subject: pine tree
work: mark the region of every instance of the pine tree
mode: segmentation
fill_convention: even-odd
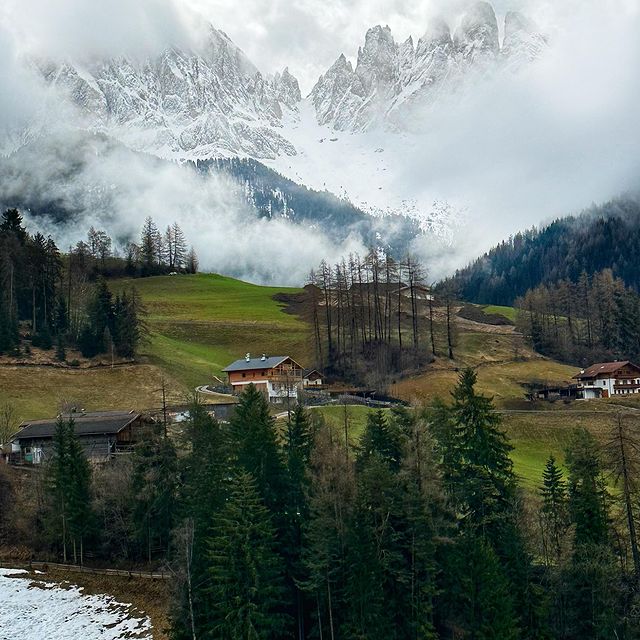
[[[483,538],[495,552],[509,581],[516,608],[523,621],[523,632],[526,637],[535,638],[542,634],[541,625],[540,599],[531,582],[531,559],[526,550],[518,521],[520,503],[515,476],[509,454],[512,448],[500,426],[500,416],[494,411],[492,399],[475,393],[476,373],[468,368],[460,376],[458,384],[452,392],[453,402],[449,408],[440,407],[442,425],[435,429],[436,437],[444,437],[439,446],[450,449],[443,458],[445,481],[464,528],[471,535]]]
[[[313,605],[312,632],[315,636],[336,638],[349,609],[344,596],[344,590],[347,580],[347,566],[346,559],[347,537],[353,516],[355,487],[353,462],[347,458],[342,440],[334,440],[330,427],[320,424],[316,432],[310,461],[309,516],[303,527],[303,561],[307,576],[302,585]]]
[[[565,481],[561,470],[557,465],[554,457],[550,456],[547,461],[543,473],[543,483],[539,490],[542,500],[541,519],[543,531],[543,544],[547,558],[556,563],[560,561],[565,543],[565,538],[569,527],[567,490]]]
[[[237,467],[251,474],[254,478],[260,496],[275,518],[276,526],[281,527],[284,513],[286,494],[286,472],[278,445],[274,419],[270,414],[268,403],[264,395],[251,383],[241,395],[230,424],[231,448]]]
[[[134,499],[133,516],[134,536],[137,543],[139,556],[151,562],[155,553],[168,554],[170,546],[171,531],[176,520],[177,455],[174,446],[168,437],[157,434],[137,445],[135,452],[135,468],[132,480]]]
[[[571,518],[575,526],[574,540],[576,546],[586,544],[605,545],[608,538],[608,514],[606,508],[606,497],[603,493],[601,464],[596,440],[585,428],[575,430],[572,435],[571,440],[566,452],[566,462],[569,473],[569,480],[568,487]]]
[[[73,420],[71,419],[67,422],[68,438],[69,487],[66,487],[69,518],[69,533],[74,553],[74,561],[78,560],[83,564],[85,544],[92,534],[95,523],[95,518],[92,508],[91,479],[91,469],[81,444],[75,433]]]
[[[91,470],[83,449],[75,433],[73,418],[66,420],[62,417],[58,419],[54,439],[54,456],[51,469],[51,486],[54,508],[61,521],[61,532],[64,560],[67,561],[67,544],[71,545],[74,562],[83,564],[85,545],[94,532],[95,520],[92,508],[91,483]]]
[[[160,235],[155,223],[151,217],[147,217],[144,222],[141,233],[140,248],[140,258],[142,265],[143,275],[151,275],[157,272],[158,259],[160,259],[159,250],[159,241]]]
[[[136,300],[134,294],[129,295],[125,290],[121,296],[117,296],[114,308],[114,341],[117,352],[119,356],[127,358],[135,358],[138,347],[142,337],[140,323],[138,317]]]
[[[495,412],[491,399],[475,393],[476,373],[468,368],[460,376],[458,384],[452,393],[453,401],[450,411],[454,429],[452,443],[452,468],[448,470],[454,497],[471,527],[484,530],[495,539],[499,537],[504,517],[512,514],[516,483],[511,460],[509,455],[512,448],[500,426],[500,416]]]
[[[249,472],[239,470],[232,480],[228,498],[224,506],[213,518],[212,533],[207,541],[209,568],[209,587],[208,592],[211,612],[207,626],[207,637],[236,639],[284,638],[289,637],[289,621],[284,611],[286,603],[283,582],[283,562],[276,550],[276,533],[268,510],[261,499],[257,485]]]
[[[199,268],[199,261],[195,249],[191,247],[187,256],[186,263],[186,269],[187,273],[194,274],[198,272]]]
[[[371,456],[376,455],[396,471],[400,467],[402,455],[402,443],[401,434],[395,422],[390,423],[381,409],[368,414],[366,427],[360,442],[360,454],[357,461],[361,464],[368,460]]]
[[[194,251],[192,256],[188,252],[184,233],[176,221],[171,227],[171,233],[173,241],[173,267],[178,270],[184,269],[188,262],[191,263],[191,267],[193,267],[193,273],[197,272],[197,259]]]
[[[87,306],[87,318],[80,335],[78,345],[84,357],[91,357],[104,352],[110,347],[105,337],[108,331],[112,337],[114,333],[114,312],[112,295],[104,278],[100,278],[97,283]]]
[[[605,453],[609,469],[615,482],[621,490],[621,500],[626,521],[629,542],[633,563],[636,584],[640,590],[640,556],[636,526],[637,485],[635,480],[638,476],[640,457],[640,442],[635,434],[623,420],[620,412],[605,447]]]
[[[203,407],[195,399],[189,410],[189,418],[185,430],[188,446],[188,453],[182,460],[180,466],[183,483],[180,492],[180,517],[183,523],[184,536],[176,544],[180,547],[175,552],[180,561],[178,574],[182,577],[181,585],[181,598],[172,623],[174,638],[185,638],[202,637],[206,631],[212,612],[208,595],[209,575],[209,565],[207,541],[214,533],[215,517],[224,506],[227,496],[228,468],[228,450],[227,435]]]
[[[461,636],[473,640],[515,640],[522,637],[519,630],[518,617],[510,583],[495,553],[486,540],[471,533],[466,533],[448,552],[443,585],[446,595],[447,608],[443,613],[445,626],[457,628],[462,631]]]
[[[568,610],[568,624],[572,637],[600,639],[615,637],[615,609],[618,596],[615,586],[616,571],[613,557],[609,548],[607,496],[601,470],[601,463],[596,439],[583,427],[573,433],[566,455],[566,462],[569,472],[569,502],[571,518],[574,528],[574,547],[572,559],[566,573]]]

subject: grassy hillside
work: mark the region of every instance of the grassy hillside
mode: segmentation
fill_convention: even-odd
[[[197,385],[206,384],[230,362],[246,353],[288,353],[304,364],[309,361],[307,326],[301,319],[283,311],[284,305],[273,300],[275,293],[298,291],[294,289],[257,286],[218,275],[201,274],[192,276],[169,276],[110,282],[114,291],[135,286],[147,307],[151,340],[142,349],[144,364],[120,367],[79,370],[48,367],[0,367],[0,403],[12,402],[20,419],[54,416],[63,401],[77,403],[88,409],[151,409],[160,407],[160,389],[164,379],[171,401],[183,401],[187,393]],[[513,455],[516,470],[528,488],[537,486],[545,460],[551,452],[560,460],[573,428],[584,425],[602,439],[620,407],[609,402],[563,404],[527,403],[524,399],[526,391],[537,384],[559,384],[573,376],[575,369],[542,357],[529,349],[512,326],[483,325],[456,317],[457,334],[452,361],[446,358],[445,334],[442,313],[440,309],[436,315],[438,358],[418,375],[396,381],[390,389],[391,393],[418,404],[428,403],[438,395],[447,400],[462,368],[473,365],[478,374],[478,391],[493,397],[497,407],[503,411],[504,427],[515,447]],[[354,443],[360,436],[369,410],[364,406],[349,407],[349,431]],[[337,430],[343,427],[343,407],[335,406],[318,409]],[[511,308],[485,307],[486,313],[500,313],[511,318]],[[640,414],[631,407],[627,412],[630,420]],[[624,401],[632,406],[635,398]]]
[[[85,370],[48,367],[0,367],[0,404],[9,403],[14,407],[18,421],[55,416],[63,403],[75,404],[89,410],[112,409],[131,409],[142,410],[157,409],[161,407],[161,390],[163,379],[169,393],[169,401],[183,402],[188,390],[156,367],[147,365],[109,367]]]
[[[112,281],[111,286],[114,290],[134,286],[141,295],[149,313],[147,320],[151,333],[150,343],[143,346],[141,355],[161,367],[183,384],[191,388],[211,381],[213,375],[222,376],[221,370],[233,360],[243,357],[246,352],[290,355],[305,364],[307,357],[307,326],[300,319],[283,311],[284,305],[273,300],[273,295],[280,292],[294,293],[299,290],[291,288],[259,286],[215,274],[163,276],[142,279]]]
[[[483,311],[488,314],[496,314],[501,315],[514,322],[516,321],[516,317],[517,311],[514,307],[495,305],[487,305],[482,307]]]

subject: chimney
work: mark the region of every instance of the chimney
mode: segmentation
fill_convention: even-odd
[[[266,354],[263,353],[261,359],[262,361],[266,361]]]
[[[246,353],[245,357],[245,361],[248,362],[249,362],[251,358],[250,353]]]

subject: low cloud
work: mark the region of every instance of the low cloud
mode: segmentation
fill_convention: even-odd
[[[576,8],[568,23],[563,24],[545,57],[520,73],[503,75],[474,85],[472,89],[419,115],[423,123],[411,150],[397,168],[397,175],[409,189],[418,184],[424,199],[440,199],[467,211],[466,229],[461,230],[449,255],[440,252],[436,261],[438,271],[450,271],[514,232],[560,216],[576,213],[589,206],[638,189],[640,174],[640,120],[636,112],[640,99],[640,76],[636,65],[640,57],[640,11],[636,5],[614,1]]]
[[[171,0],[111,0],[104,2],[81,0],[3,0],[3,7],[0,11],[0,23],[20,42],[20,50],[26,54],[50,57],[69,57],[82,60],[97,57],[124,55],[144,55],[160,51],[168,45],[178,46],[189,44],[193,39],[193,23],[192,12],[187,11],[184,4]]]
[[[640,100],[640,39],[640,8],[636,0],[568,0],[564,2],[501,0],[494,3],[500,19],[507,10],[521,9],[534,18],[551,37],[548,55],[521,73],[479,83],[470,91],[421,114],[421,129],[412,139],[410,149],[394,162],[395,192],[420,193],[424,202],[443,201],[464,212],[467,222],[452,248],[434,247],[432,239],[417,239],[413,248],[428,259],[432,274],[441,276],[513,232],[638,188],[640,124],[636,111]],[[434,14],[445,13],[454,25],[467,2],[446,0],[418,3],[407,0],[287,0],[231,2],[227,0],[117,0],[107,4],[73,0],[5,0],[0,8],[0,131],[15,130],[37,110],[46,110],[50,119],[71,120],[55,111],[46,88],[23,67],[25,55],[83,57],[151,53],[168,45],[194,42],[193,9],[200,12],[231,37],[266,72],[288,65],[301,79],[306,90],[342,51],[353,59],[366,29],[376,23],[389,24],[397,40],[421,36]],[[44,147],[35,145],[30,176],[15,171],[1,186],[5,197],[21,185],[67,204],[76,199],[92,222],[123,238],[137,234],[145,215],[152,215],[161,227],[177,218],[201,256],[203,268],[223,271],[256,280],[299,283],[309,268],[323,257],[334,258],[362,247],[357,235],[336,247],[322,234],[279,220],[259,220],[223,180],[204,181],[186,168],[135,155],[117,146],[94,153],[83,151],[82,174],[72,183],[52,179],[64,175],[69,158],[68,137]],[[86,230],[73,225],[49,227],[58,239],[78,239]],[[14,147],[26,140],[10,140]]]
[[[31,198],[30,204],[51,212],[67,209],[76,211],[78,218],[58,223],[54,217],[26,215],[30,228],[52,235],[63,251],[85,236],[90,224],[104,229],[121,244],[128,239],[137,240],[145,216],[151,216],[162,231],[175,220],[180,224],[188,241],[196,249],[202,270],[220,272],[255,282],[298,285],[304,281],[310,269],[324,258],[335,260],[350,252],[365,250],[356,233],[337,245],[320,231],[289,223],[283,219],[257,219],[254,211],[239,197],[237,184],[216,175],[206,176],[197,172],[189,165],[176,164],[133,152],[102,137],[67,131],[59,137],[50,137],[31,148],[24,147],[18,155],[5,162],[0,187],[0,201],[8,204],[18,198]]]

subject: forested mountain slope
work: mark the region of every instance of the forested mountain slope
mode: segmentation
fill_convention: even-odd
[[[453,280],[460,296],[469,301],[494,304],[512,305],[515,299],[540,284],[547,284],[566,279],[576,282],[583,271],[590,275],[609,268],[630,287],[640,290],[640,272],[637,267],[640,254],[640,200],[636,197],[624,197],[590,209],[577,216],[561,218],[544,227],[519,233],[498,245],[470,265],[456,273]]]
[[[392,214],[379,218],[368,215],[348,201],[327,191],[317,191],[295,182],[252,158],[218,158],[195,162],[199,171],[231,177],[239,186],[240,194],[259,216],[271,218],[282,217],[296,223],[321,229],[335,240],[345,240],[348,234],[357,233],[368,246],[384,246],[399,258],[420,231],[418,222],[402,215]]]

